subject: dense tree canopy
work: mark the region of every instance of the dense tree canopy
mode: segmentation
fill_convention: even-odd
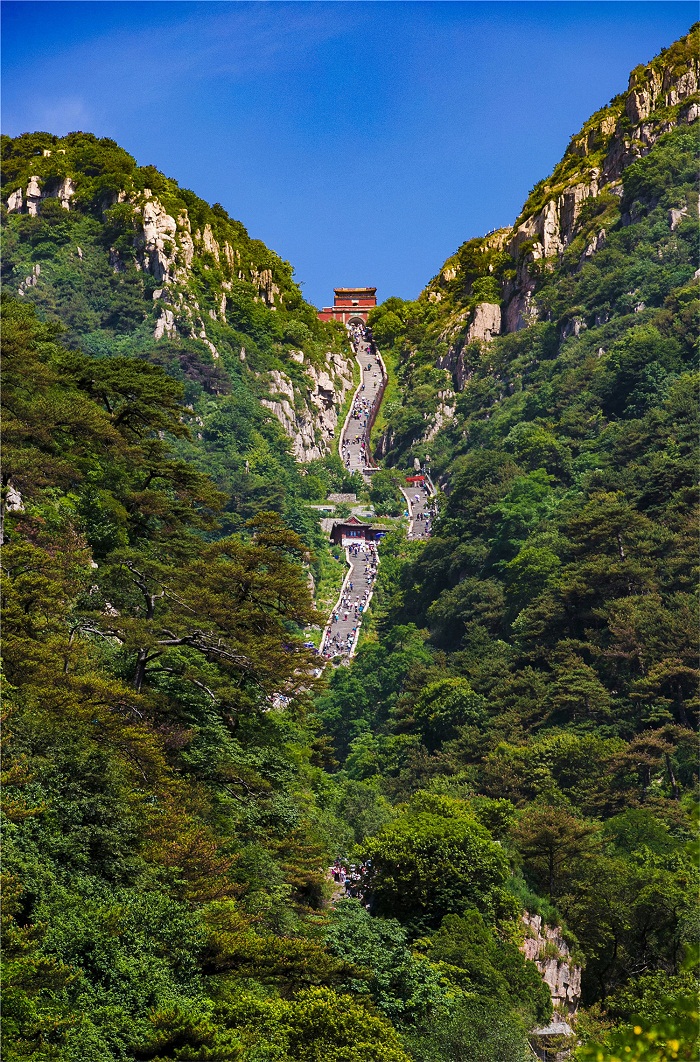
[[[36,212],[4,208],[2,562],[4,584],[3,813],[3,1052],[9,1062],[214,1061],[527,1062],[533,1028],[554,1019],[573,1023],[581,1060],[688,1060],[697,1056],[697,572],[696,568],[697,432],[697,140],[693,101],[662,88],[640,130],[630,96],[617,97],[583,127],[550,177],[534,186],[520,223],[619,165],[622,177],[576,199],[567,246],[547,257],[535,236],[510,242],[507,231],[466,241],[414,303],[391,297],[369,319],[391,372],[377,431],[385,461],[364,498],[397,521],[384,539],[372,610],[351,664],[321,672],[308,638],[321,618],[313,602],[328,569],[339,571],[311,502],[364,488],[334,451],[300,467],[270,406],[265,376],[283,371],[304,395],[307,367],[348,352],[347,337],[305,303],[289,266],[237,222],[103,137],[33,133],[3,140],[3,200],[37,176],[44,194]],[[134,213],[155,198],[200,247],[188,263],[183,241],[162,246],[181,279],[164,293]],[[431,539],[409,542],[400,518],[404,471],[428,456],[440,496]],[[632,87],[676,85],[696,61],[698,30],[632,76]],[[553,1003],[541,971],[553,980],[582,967],[581,1009]],[[508,331],[479,341],[472,330],[481,306],[507,313],[524,300]],[[350,876],[345,888],[328,874],[334,859]],[[57,196],[70,180],[69,210]]]

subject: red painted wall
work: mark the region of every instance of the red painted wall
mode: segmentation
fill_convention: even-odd
[[[366,322],[369,309],[377,305],[375,289],[334,289],[334,305],[330,307],[325,307],[318,311],[318,317],[322,320],[334,319],[346,323],[347,319],[353,316],[359,317]]]

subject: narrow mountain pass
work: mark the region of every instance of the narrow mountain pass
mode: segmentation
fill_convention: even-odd
[[[369,337],[358,328],[351,335],[352,343],[356,357],[361,369],[361,378],[343,427],[339,444],[340,456],[349,472],[360,472],[367,481],[371,473],[367,470],[375,467],[371,457],[369,437],[372,423],[380,406],[386,384],[386,374],[381,358],[377,355]]]
[[[365,331],[358,326],[351,331],[351,342],[361,370],[360,381],[344,423],[339,442],[339,454],[350,472],[359,472],[367,482],[371,474],[368,470],[374,467],[371,456],[369,438],[372,423],[381,403],[386,381],[386,373],[380,357],[374,352],[372,343]],[[320,649],[321,655],[327,659],[352,657],[356,648],[362,619],[370,600],[378,563],[376,543],[363,541],[352,542],[344,539],[348,569],[341,591],[324,631]]]
[[[379,561],[377,543],[360,537],[363,526],[358,522],[358,531],[350,530],[341,540],[345,547],[348,570],[337,601],[329,617],[321,642],[320,653],[326,660],[348,659],[354,655],[363,617],[370,603]],[[339,453],[347,470],[361,474],[366,483],[370,483],[372,474],[377,468],[371,454],[370,433],[384,394],[387,380],[386,368],[367,329],[355,325],[350,332],[352,345],[361,371],[361,378],[343,426],[339,442]],[[428,538],[434,514],[434,487],[426,475],[407,476],[407,487],[400,488],[406,500],[409,523],[408,538]]]

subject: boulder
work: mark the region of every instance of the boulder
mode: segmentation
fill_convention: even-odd
[[[38,215],[42,194],[39,176],[32,176],[29,180],[26,192],[26,200],[27,210],[30,216]]]
[[[9,195],[7,202],[7,208],[9,213],[17,212],[21,212],[23,205],[23,197],[21,188],[20,188]]]

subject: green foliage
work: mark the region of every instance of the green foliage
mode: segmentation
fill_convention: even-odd
[[[697,123],[685,124],[687,101],[670,107],[659,97],[647,124],[656,139],[645,154],[623,167],[621,188],[603,190],[580,204],[570,245],[546,262],[534,257],[536,237],[521,242],[511,257],[508,231],[463,243],[415,303],[391,299],[371,313],[396,381],[381,425],[387,468],[404,468],[430,452],[432,475],[445,491],[431,540],[416,547],[387,540],[379,575],[373,636],[318,702],[340,763],[339,780],[352,776],[399,803],[395,818],[360,848],[376,860],[374,910],[399,918],[412,929],[450,919],[441,947],[460,935],[456,920],[477,909],[486,927],[466,934],[459,976],[499,984],[489,947],[493,911],[469,891],[469,871],[459,871],[458,820],[410,803],[417,792],[454,802],[498,839],[506,859],[503,882],[515,905],[561,927],[576,960],[584,963],[582,1037],[591,1040],[590,1057],[690,1057],[695,1049],[682,1002],[669,1022],[650,1006],[656,984],[680,985],[683,954],[692,947],[697,873],[689,843],[698,773],[692,751],[698,714],[694,545],[697,450],[697,198]],[[588,121],[553,174],[534,189],[519,220],[523,221],[602,167],[607,151],[617,149],[630,121],[622,95]],[[430,1042],[418,1032],[410,1046],[417,1058],[481,1057],[457,1015],[461,1004],[432,1014]],[[520,328],[484,343],[467,341],[477,302],[508,303],[515,287],[529,288],[529,317]],[[691,66],[698,28],[651,64],[678,77]],[[442,402],[455,407],[455,414],[426,442],[426,430]],[[647,68],[633,74],[633,83],[647,84]],[[503,1057],[518,1057],[514,1039]],[[500,1057],[491,1042],[482,1057]]]
[[[546,1024],[552,1016],[552,1004],[549,991],[534,963],[525,959],[515,943],[500,939],[477,911],[472,909],[460,916],[453,914],[445,916],[439,929],[424,942],[429,958],[437,964],[441,972],[466,991],[493,1001],[501,1000],[505,1006],[515,1008],[530,1025]]]
[[[399,525],[385,536],[372,616],[356,659],[320,681],[304,628],[318,621],[308,591],[309,573],[329,592],[338,573],[309,502],[364,489],[333,454],[299,469],[280,426],[264,405],[272,370],[287,375],[301,401],[311,385],[304,369],[348,349],[342,326],[319,322],[284,262],[233,219],[103,137],[39,133],[3,139],[3,197],[37,178],[44,193],[37,216],[3,211],[4,466],[2,483],[4,612],[3,937],[4,1057],[14,1060],[225,1059],[311,1062],[345,1056],[388,1062],[519,1062],[531,1056],[525,1032],[552,1014],[548,988],[519,949],[523,909],[559,926],[575,962],[584,962],[580,1059],[691,1059],[697,1055],[695,987],[697,844],[693,841],[697,691],[693,551],[697,437],[696,131],[664,96],[648,119],[656,143],[623,169],[621,186],[580,202],[574,237],[562,254],[542,262],[531,238],[510,255],[506,231],[465,242],[416,301],[389,299],[369,316],[391,371],[381,425],[389,458],[370,486],[379,513],[401,512],[398,471],[427,456],[445,495],[431,540],[409,542]],[[600,169],[630,122],[621,96],[588,121],[551,177],[532,190],[523,219]],[[468,331],[479,303],[505,304],[523,282],[531,295],[525,327],[482,345]],[[325,867],[335,858],[369,860],[362,901],[334,900]],[[176,222],[164,243],[171,276],[145,251],[139,214],[153,200]],[[651,65],[680,77],[696,44],[696,29]],[[426,442],[431,417],[448,405],[454,412]],[[165,312],[174,314],[176,333],[153,338]],[[66,211],[56,197],[68,177],[76,190]],[[185,210],[196,253],[189,261]]]
[[[443,1062],[446,1058],[458,1062],[530,1062],[532,1055],[522,1023],[509,1011],[498,1005],[478,999],[466,998],[457,1001],[433,1015],[429,1028],[404,1037],[413,1057],[418,1062]]]
[[[369,496],[377,515],[398,516],[403,512],[406,506],[405,500],[399,490],[400,478],[389,470],[382,469],[372,475],[369,490]]]
[[[671,1062],[697,1059],[698,1045],[698,1019],[697,992],[680,992],[657,995],[656,1000],[662,1011],[652,1019],[640,1017],[634,1023],[612,1031],[598,1041],[590,1042],[577,1050],[575,1057],[582,1062],[621,1062],[628,1059],[634,1062]]]
[[[501,849],[461,802],[428,794],[418,794],[395,820],[366,843],[366,850],[372,862],[371,888],[373,908],[379,914],[393,914],[416,930],[437,925],[445,914],[458,913],[468,906],[476,906],[490,919],[498,919],[511,914],[501,888],[507,877],[507,861]]]
[[[483,698],[475,694],[467,681],[461,678],[448,678],[432,682],[423,689],[415,704],[414,717],[417,725],[422,733],[424,742],[427,748],[432,750],[456,734],[456,730],[467,722],[478,725],[485,717],[485,707]]]
[[[3,655],[7,679],[3,797],[6,898],[4,909],[5,1054],[11,1059],[164,1057],[211,1042],[239,1051],[222,1018],[212,1016],[213,978],[280,987],[331,984],[348,968],[300,934],[303,914],[323,902],[322,863],[330,857],[323,819],[309,790],[308,750],[314,738],[304,716],[316,660],[303,646],[303,626],[315,617],[309,600],[304,542],[274,513],[258,513],[237,536],[224,535],[217,516],[223,498],[209,478],[175,453],[189,433],[181,386],[148,362],[120,357],[94,359],[61,346],[55,326],[41,323],[30,307],[5,299],[3,311],[6,372],[3,402],[7,435],[3,485],[5,605]],[[376,1058],[403,1058],[391,1029],[375,1021]]]
[[[385,1020],[368,1012],[350,996],[338,994],[328,989],[318,988],[299,993],[294,1000],[267,1000],[244,996],[222,1009],[222,1017],[226,1024],[236,1030],[243,1048],[239,1058],[252,1061],[260,1059],[280,1060],[289,1059],[298,1062],[319,1062],[330,1052],[352,1052],[371,1062],[409,1062],[409,1057],[402,1048],[398,1035]]]
[[[424,959],[413,955],[408,946],[408,933],[395,919],[372,917],[356,900],[342,900],[335,907],[325,937],[328,947],[333,954],[371,972],[365,980],[351,980],[345,987],[351,991],[370,994],[377,1009],[395,1023],[419,1025],[429,1020],[433,1010],[448,1001],[448,996],[441,984],[439,972]]]

